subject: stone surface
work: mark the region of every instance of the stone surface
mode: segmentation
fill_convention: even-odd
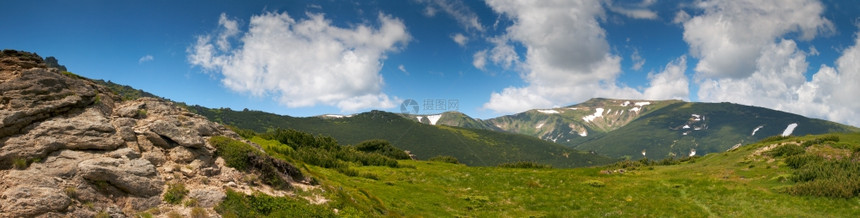
[[[209,210],[224,199],[224,188],[228,186],[246,193],[261,191],[268,194],[284,196],[286,192],[272,191],[271,187],[249,185],[239,179],[247,176],[247,172],[241,172],[226,166],[223,160],[215,156],[215,148],[205,142],[212,136],[223,136],[238,139],[238,135],[222,125],[214,123],[162,99],[146,98],[125,101],[110,89],[92,80],[46,68],[40,56],[30,53],[5,50],[0,53],[0,217],[92,217],[103,211],[114,217],[133,217],[138,212],[154,208],[173,210],[178,206],[162,202],[162,194],[170,183],[182,183],[191,191],[189,196],[197,199],[199,205]]]
[[[194,190],[191,190],[188,196],[190,198],[196,199],[198,206],[203,207],[213,207],[224,200],[226,197],[225,193],[219,189],[198,189]]]
[[[159,135],[167,138],[171,140],[181,146],[198,148],[203,147],[203,142],[200,137],[200,134],[195,130],[187,128],[177,126],[173,124],[166,121],[161,120],[157,120],[152,122],[150,126],[150,130]]]
[[[130,160],[110,158],[105,157],[83,161],[78,164],[79,172],[83,178],[93,181],[104,181],[127,193],[137,196],[147,197],[157,195],[161,193],[164,183],[160,178],[156,177],[156,172],[155,168],[148,160],[142,159],[136,159]]]

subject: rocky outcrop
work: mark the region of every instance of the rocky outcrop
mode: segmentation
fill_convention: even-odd
[[[158,208],[162,211],[169,211],[184,206],[162,203],[162,196],[168,184],[183,183],[189,190],[188,199],[193,199],[212,214],[217,214],[211,209],[224,199],[224,188],[229,186],[240,191],[261,191],[273,194],[286,194],[281,191],[258,185],[253,188],[242,180],[244,173],[225,166],[224,161],[215,155],[215,149],[208,141],[209,137],[219,135],[238,139],[238,135],[226,128],[162,99],[148,98],[124,101],[107,88],[70,73],[46,68],[40,57],[30,53],[5,50],[0,54],[0,217],[66,216],[79,217],[91,217],[101,212],[116,217],[132,216],[138,212]],[[289,165],[284,168],[298,170],[287,163],[280,163]]]

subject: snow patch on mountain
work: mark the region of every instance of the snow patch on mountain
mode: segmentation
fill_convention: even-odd
[[[602,117],[604,110],[604,108],[596,108],[594,114],[583,117],[583,120],[587,122],[592,122],[595,118],[600,117]]]
[[[695,121],[699,121],[703,120],[702,116],[698,114],[692,114],[691,116],[694,118],[691,120]]]
[[[752,132],[751,136],[754,136],[758,130],[761,130],[759,129],[763,128],[763,126],[759,126],[755,128]]]
[[[635,105],[640,107],[643,106],[649,105],[652,103],[650,102],[639,102],[635,103]]]
[[[640,108],[639,107],[635,107],[631,109],[629,109],[629,111],[638,112],[640,111]]]
[[[431,124],[432,125],[436,125],[437,121],[442,117],[442,114],[439,114],[435,115],[428,115],[427,117],[429,120]]]
[[[688,125],[685,125],[681,128],[686,129],[692,128]]]
[[[537,129],[539,129],[545,125],[546,121],[543,121],[539,123],[534,127]]]
[[[416,116],[416,120],[417,118],[418,122],[422,122],[421,121],[423,118],[423,116]]]
[[[582,130],[584,131],[579,132],[579,135],[583,137],[586,137],[588,134],[587,130]]]
[[[550,109],[540,109],[536,111],[546,114],[556,114],[560,113],[559,111]]]
[[[620,105],[623,107],[624,107],[628,106],[631,102],[630,101],[626,101]]]
[[[782,134],[782,136],[788,136],[792,134],[794,130],[798,125],[797,123],[792,123],[790,124],[789,124]]]

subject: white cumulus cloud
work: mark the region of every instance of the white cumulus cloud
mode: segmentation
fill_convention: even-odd
[[[306,107],[320,104],[336,106],[344,111],[354,111],[366,108],[390,108],[396,106],[395,100],[382,92],[384,81],[379,72],[387,53],[397,51],[408,43],[411,39],[402,20],[379,13],[377,26],[362,24],[351,25],[347,28],[335,26],[321,14],[307,13],[307,18],[297,20],[284,13],[269,13],[251,16],[247,31],[243,32],[238,29],[238,22],[223,15],[219,18],[219,28],[215,33],[198,37],[197,42],[188,48],[188,60],[192,65],[201,67],[205,71],[223,76],[222,84],[232,90],[257,96],[270,96],[289,107]],[[235,41],[236,45],[231,47],[231,41]]]
[[[487,64],[482,58],[488,58],[495,64],[514,66],[521,74],[521,78],[528,84],[521,87],[508,87],[499,92],[491,94],[489,102],[484,104],[484,108],[503,113],[518,112],[533,108],[551,107],[556,105],[580,102],[593,97],[638,98],[643,97],[643,93],[629,87],[616,85],[616,78],[622,73],[620,64],[621,57],[611,54],[605,31],[598,21],[605,13],[601,2],[584,0],[562,1],[494,0],[489,0],[488,4],[494,11],[513,20],[513,26],[507,27],[505,35],[489,39],[496,45],[487,54],[486,50],[475,54],[475,63]],[[675,98],[678,91],[658,92],[656,88],[649,97],[660,98]],[[521,61],[513,48],[513,44],[521,44],[525,49],[525,60]],[[667,77],[687,77],[682,73],[678,74],[653,76],[652,81]],[[647,1],[642,4],[649,4],[654,1]],[[664,84],[658,81],[654,84]]]
[[[827,33],[833,31],[833,24],[821,15],[824,9],[823,5],[818,1],[810,0],[760,1],[756,0],[712,0],[700,2],[695,6],[704,11],[702,15],[693,17],[683,23],[684,30],[683,39],[689,44],[691,54],[700,60],[694,69],[704,77],[721,77],[742,78],[750,76],[755,70],[756,65],[755,61],[761,56],[763,48],[773,43],[775,39],[789,33],[799,33],[801,39],[808,40],[823,32]]]
[[[688,100],[689,92],[689,80],[685,74],[686,70],[686,56],[682,56],[666,65],[663,71],[657,74],[649,74],[648,78],[650,79],[650,85],[644,92],[644,99],[675,99]]]
[[[696,68],[699,99],[703,101],[726,101],[761,106],[860,126],[860,105],[855,96],[860,90],[856,84],[860,84],[860,37],[856,38],[855,45],[845,50],[833,67],[822,65],[809,81],[806,76],[808,67],[807,55],[817,55],[814,47],[808,52],[799,49],[796,40],[784,38],[796,32],[800,40],[809,40],[820,34],[834,31],[832,23],[822,16],[824,8],[818,1],[703,1],[697,6],[704,9],[704,14],[693,17],[684,24],[684,38],[690,46],[693,55],[701,58]]]
[[[452,34],[451,37],[453,41],[462,47],[465,46],[469,39],[469,38],[464,35],[460,33],[455,33],[457,34]]]

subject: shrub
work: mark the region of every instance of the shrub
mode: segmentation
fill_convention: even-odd
[[[385,140],[375,139],[371,140],[364,141],[356,145],[355,148],[356,150],[369,153],[377,153],[390,158],[403,160],[410,159],[409,155],[404,151],[395,147]]]
[[[811,162],[823,161],[823,158],[819,156],[810,154],[805,154],[803,155],[796,155],[790,156],[785,159],[785,163],[791,168],[794,169],[798,169],[802,167],[808,163]]]
[[[140,118],[146,117],[147,113],[148,112],[144,109],[139,109],[137,113],[137,117]]]
[[[63,189],[64,193],[70,198],[74,198],[73,199],[77,197],[77,192],[76,187],[72,186],[68,186]]]
[[[186,207],[194,207],[198,206],[198,202],[196,198],[190,198],[184,202],[183,205]]]
[[[777,147],[766,153],[767,154],[773,157],[791,156],[805,153],[805,149],[802,147],[798,145],[794,144],[786,144]]]
[[[456,164],[460,164],[460,163],[457,159],[457,158],[450,156],[434,156],[436,157],[429,158],[428,161],[440,162]]]
[[[604,187],[605,185],[605,183],[601,181],[597,180],[589,180],[585,181],[581,184],[587,185],[593,187]]]
[[[551,166],[550,165],[535,163],[537,162],[527,161],[518,161],[516,162],[499,164],[498,167],[507,168],[551,168]]]
[[[210,138],[210,142],[216,149],[216,154],[224,159],[227,166],[234,168],[241,171],[247,170],[249,167],[249,153],[259,152],[251,146],[240,141],[235,140],[222,136],[215,136]]]
[[[169,185],[167,191],[165,191],[163,198],[164,201],[171,204],[176,204],[180,203],[183,198],[184,198],[187,193],[188,195],[188,191],[182,183],[174,183]]]
[[[839,137],[835,135],[828,135],[830,136],[825,136],[814,138],[816,139],[806,141],[802,143],[803,148],[804,147],[808,147],[813,145],[820,144],[827,142],[835,143],[840,141]]]
[[[198,207],[194,207],[191,209],[190,216],[190,217],[195,218],[207,218],[209,217],[208,213],[204,208]]]
[[[252,195],[247,195],[228,189],[226,192],[226,198],[213,209],[224,217],[262,217],[266,216],[273,217],[335,217],[334,213],[323,205],[313,205],[301,198],[283,197],[275,197],[260,193],[256,193]]]
[[[13,160],[13,167],[16,169],[22,170],[27,168],[29,165],[29,161],[28,163],[27,159],[21,158],[17,158]]]
[[[788,193],[799,195],[810,195],[830,197],[850,198],[857,196],[860,192],[860,163],[850,160],[826,160],[822,158],[818,159],[812,159],[795,172],[792,179],[799,183],[788,189]]]

